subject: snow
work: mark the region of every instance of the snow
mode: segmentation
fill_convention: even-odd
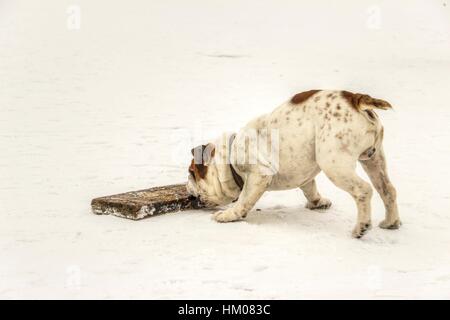
[[[376,298],[450,298],[450,220],[449,171],[450,7],[449,1],[353,1],[339,2],[321,1],[153,1],[46,1],[1,0],[0,11],[0,298],[44,298],[231,299]],[[298,190],[266,193],[244,223],[220,224],[211,221],[211,211],[193,211],[156,216],[138,222],[90,213],[91,198],[185,181],[192,147],[227,131],[235,131],[258,114],[270,111],[297,92],[317,88],[345,89],[387,99],[396,110],[378,112],[385,127],[385,146],[390,174],[399,194],[398,200],[403,226],[398,232],[374,228],[361,240],[352,239],[350,233],[357,216],[352,198],[332,185],[322,174],[318,177],[319,191],[334,203],[326,212],[313,212],[304,208],[305,200]],[[384,212],[379,196],[373,196],[373,223],[381,222]],[[74,11],[71,5],[81,10],[80,30],[72,22]]]

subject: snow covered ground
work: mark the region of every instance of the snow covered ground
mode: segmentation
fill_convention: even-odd
[[[283,1],[179,1],[0,0],[0,298],[172,298],[294,299],[313,298],[450,298],[450,128],[450,3],[446,1],[344,1]],[[379,113],[385,126],[385,145],[391,177],[397,188],[403,227],[398,232],[374,228],[360,241],[349,236],[356,218],[353,200],[320,174],[318,184],[320,191],[334,203],[327,212],[312,212],[304,208],[305,200],[298,190],[265,194],[245,222],[221,225],[210,220],[210,212],[196,211],[163,215],[137,222],[90,214],[90,201],[93,197],[185,181],[191,147],[215,137],[222,131],[235,131],[255,116],[273,109],[296,92],[317,88],[334,88],[367,93],[390,101],[396,110]],[[379,196],[373,196],[373,222],[378,223],[385,213]]]

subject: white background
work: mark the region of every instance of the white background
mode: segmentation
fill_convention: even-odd
[[[450,3],[446,1],[218,1],[214,0],[124,1],[0,0],[0,298],[270,298],[450,298],[450,243],[449,148],[450,128]],[[211,212],[199,211],[169,214],[135,222],[109,216],[96,216],[90,213],[90,201],[93,197],[185,181],[192,147],[215,137],[222,131],[235,131],[257,115],[268,112],[298,92],[316,88],[345,89],[389,100],[395,110],[378,112],[385,126],[385,145],[391,177],[396,186],[403,228],[393,232],[374,227],[362,240],[351,239],[350,233],[357,216],[352,198],[320,175],[317,183],[322,194],[334,201],[331,210],[316,213],[303,208],[305,200],[298,190],[265,194],[244,223],[218,224],[211,220]],[[385,211],[377,194],[372,199],[374,226],[382,219]]]

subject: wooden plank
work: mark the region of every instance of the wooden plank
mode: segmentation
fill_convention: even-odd
[[[200,209],[205,207],[198,199],[188,194],[184,183],[171,185],[130,192],[92,199],[91,205],[93,213],[101,215],[113,215],[134,220],[139,220],[143,218],[160,214],[184,210]]]

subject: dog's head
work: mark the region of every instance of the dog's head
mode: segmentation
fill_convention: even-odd
[[[230,203],[230,199],[223,194],[220,180],[219,179],[218,168],[214,160],[216,152],[214,144],[210,143],[206,145],[201,145],[191,150],[193,158],[188,169],[189,173],[187,185],[187,189],[188,193],[198,198],[200,201],[208,206],[224,205]]]

